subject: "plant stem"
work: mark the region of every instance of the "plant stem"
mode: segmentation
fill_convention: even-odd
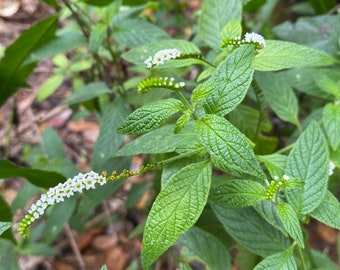
[[[192,109],[191,105],[190,104],[183,94],[182,92],[178,91],[176,91],[176,92],[180,99],[187,108],[190,109],[191,113],[192,116],[194,120],[198,120],[198,118],[196,114]]]
[[[273,154],[280,154],[286,152],[290,150],[294,147],[295,143],[293,143],[289,145],[281,149],[280,149]]]
[[[301,269],[303,270],[307,270],[304,260],[303,254],[300,246],[298,245],[296,245],[296,246],[298,253],[298,254],[300,258],[302,267]]]

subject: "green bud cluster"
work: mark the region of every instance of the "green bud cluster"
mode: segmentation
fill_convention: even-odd
[[[175,82],[175,79],[171,77],[149,77],[141,82],[138,86],[138,92],[143,94],[148,93],[154,88],[164,88],[176,91],[180,90],[185,86],[185,82]]]

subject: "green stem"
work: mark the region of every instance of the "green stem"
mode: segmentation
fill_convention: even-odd
[[[215,68],[217,67],[205,59],[203,58],[199,59],[201,60],[205,63],[214,68]]]
[[[182,92],[178,91],[176,91],[176,92],[180,99],[187,108],[192,112],[191,114],[194,120],[198,120],[198,118],[196,114],[193,110],[190,104],[183,94]]]
[[[304,258],[301,247],[297,244],[296,247],[298,252],[299,258],[300,256],[301,264],[302,268],[300,269],[305,270],[307,270],[305,263]]]
[[[290,150],[294,147],[295,143],[293,143],[275,152],[274,154],[280,154],[286,152]]]

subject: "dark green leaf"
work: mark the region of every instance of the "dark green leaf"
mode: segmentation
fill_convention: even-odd
[[[142,264],[144,269],[148,269],[154,261],[170,247],[175,243],[179,236],[192,227],[199,217],[207,201],[210,186],[211,176],[211,164],[209,160],[204,162],[196,163],[186,166],[175,174],[169,182],[159,194],[153,205],[146,222],[143,239],[142,256]]]
[[[269,270],[267,269],[274,270],[297,270],[297,267],[295,259],[292,253],[292,248],[291,248],[287,250],[288,251],[277,253],[267,257],[258,264],[256,266],[253,270]]]
[[[248,174],[260,178],[264,179],[265,176],[246,137],[237,129],[225,119],[216,115],[207,115],[202,119],[196,121],[196,130],[202,143],[210,154],[216,166],[226,171],[236,175]]]
[[[30,181],[34,185],[45,188],[49,188],[57,185],[65,180],[65,177],[60,174],[53,172],[45,171],[37,169],[28,168],[16,166],[16,165],[6,160],[0,160],[0,177],[4,178],[17,177],[23,177]]]
[[[4,57],[0,60],[0,106],[20,87],[25,85],[25,79],[29,74],[33,67],[33,65],[29,65],[21,66],[26,57],[32,52],[44,44],[54,36],[56,29],[58,16],[52,16],[38,23],[22,33],[18,39],[10,46],[6,49]]]
[[[19,270],[18,261],[17,263],[18,259],[16,257],[15,251],[16,247],[13,243],[9,241],[4,239],[0,239],[0,264],[2,269],[11,270]]]
[[[243,207],[250,206],[266,198],[266,189],[262,185],[257,182],[250,180],[235,180],[231,181],[226,181],[222,184],[217,186],[212,189],[209,199],[219,204],[225,205],[229,207]]]
[[[334,151],[339,147],[340,143],[340,105],[335,105],[331,103],[329,103],[324,107],[323,112],[323,125],[328,138],[329,142],[331,146]]]
[[[54,129],[50,127],[46,127],[42,135],[42,143],[47,155],[51,159],[60,158],[64,158],[65,154],[64,145],[58,134]]]
[[[13,225],[12,224],[11,222],[1,222],[0,220],[0,236]]]
[[[107,34],[107,31],[108,27],[106,24],[102,23],[97,23],[94,27],[90,35],[89,44],[90,51],[96,53],[102,44]]]
[[[285,173],[287,175],[291,178],[295,178],[304,183],[303,187],[292,189],[287,189],[286,193],[289,203],[293,205],[299,217],[309,213],[319,206],[326,194],[328,177],[328,150],[326,141],[322,132],[318,125],[313,121],[298,139],[293,149],[290,153],[288,157]]]

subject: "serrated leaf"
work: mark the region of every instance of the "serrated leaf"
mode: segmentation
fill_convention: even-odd
[[[329,191],[328,190],[320,205],[315,209],[311,212],[311,216],[316,219],[323,223],[336,229],[340,230],[340,204],[337,198]]]
[[[335,105],[331,103],[329,103],[324,107],[323,112],[323,125],[328,138],[330,144],[333,150],[336,151],[340,144],[340,105]]]
[[[242,9],[242,2],[238,0],[205,0],[202,5],[202,11],[199,18],[198,25],[198,33],[201,39],[207,44],[211,47],[216,50],[220,50],[220,35],[221,31],[226,24],[231,20],[236,20],[241,21]]]
[[[64,181],[65,177],[58,173],[36,169],[28,168],[17,166],[7,160],[0,160],[0,177],[2,178],[19,177],[23,177],[30,181],[33,184],[40,187],[47,188],[53,187]]]
[[[0,235],[1,235],[12,226],[12,223],[10,222],[0,222]]]
[[[269,105],[274,111],[282,120],[287,121],[296,125],[299,125],[298,116],[298,104],[297,99],[291,87],[285,78],[275,73],[263,72],[257,72],[256,75],[256,79],[259,85],[263,91],[266,101]]]
[[[206,267],[207,270],[226,270],[231,269],[231,260],[230,255],[228,251],[225,247],[214,235],[207,232],[197,227],[193,227],[183,235],[182,235],[178,242],[182,245],[180,252],[182,259],[189,262],[194,260],[203,263]]]
[[[111,158],[114,153],[119,147],[124,139],[124,135],[116,133],[117,129],[128,115],[129,111],[121,99],[116,99],[115,101],[110,103],[103,108],[103,114],[100,120],[100,128],[99,135],[95,143],[91,160],[91,166],[94,171],[101,171],[106,170],[105,165],[106,161]]]
[[[297,270],[297,265],[294,257],[292,253],[292,248],[291,248],[287,250],[287,251],[274,254],[265,258],[259,264],[258,263],[254,269],[255,270],[269,270],[267,269],[274,270]]]
[[[222,184],[217,186],[216,188],[212,189],[209,199],[219,204],[225,205],[229,207],[243,207],[250,206],[257,203],[257,202],[266,198],[266,189],[262,185],[257,182],[250,180],[233,180],[231,181],[226,181]]]
[[[119,44],[133,48],[157,41],[168,39],[169,37],[167,33],[158,27],[144,20],[140,19],[126,19],[114,24],[113,29],[113,35],[115,39]]]
[[[93,82],[82,86],[78,88],[68,97],[61,103],[65,104],[70,105],[79,103],[96,98],[97,97],[102,94],[110,93],[111,91],[104,82]]]
[[[183,40],[169,39],[167,40],[163,40],[154,42],[132,49],[126,53],[122,54],[122,58],[137,65],[145,66],[144,62],[149,56],[153,56],[157,52],[161,50],[175,48],[179,50],[183,54],[199,54],[201,53],[198,47],[194,44],[190,42]],[[180,60],[168,61],[169,62],[179,62],[181,61],[181,65],[175,65],[178,66],[187,66],[192,64],[185,63],[190,59],[184,59],[183,62]],[[161,68],[164,65],[160,65]]]
[[[318,125],[313,121],[298,139],[293,149],[290,153],[288,157],[285,173],[287,175],[291,178],[295,178],[304,183],[304,187],[299,188],[285,190],[289,203],[294,206],[295,210],[298,214],[298,217],[309,213],[319,206],[325,196],[327,188],[328,174],[328,150],[326,141],[322,132]]]
[[[151,209],[146,222],[143,239],[142,256],[142,261],[143,269],[146,269],[178,239],[183,233],[193,226],[199,217],[207,201],[210,186],[211,176],[211,164],[209,160],[204,162],[196,163],[186,166],[175,174],[165,188],[160,192]]]
[[[252,207],[240,208],[232,208],[209,201],[209,203],[217,217],[220,221],[227,232],[241,245],[248,250],[254,253],[264,257],[280,252],[284,251],[289,247],[290,243],[279,230],[268,224]]]
[[[183,110],[183,105],[179,100],[172,98],[167,99],[159,101],[152,104],[146,105],[137,109],[128,116],[127,118],[118,129],[118,133],[129,134],[140,134],[157,128],[164,124],[167,119],[172,115],[181,110]]]
[[[274,178],[274,176],[281,176],[285,173],[284,172],[286,165],[287,160],[287,156],[282,155],[278,154],[273,154],[269,155],[261,155],[257,156],[259,160],[265,164],[271,177]]]
[[[253,71],[254,47],[253,45],[240,47],[227,57],[218,67],[210,78],[205,82],[201,84],[193,91],[192,99],[193,105],[204,98],[203,103],[205,110],[209,113],[216,114],[223,116],[231,111],[239,105],[244,98],[252,80]]]
[[[10,46],[6,49],[4,57],[0,60],[0,106],[20,87],[25,85],[26,78],[32,70],[35,64],[27,64],[23,65],[25,58],[32,52],[54,37],[57,26],[57,16],[52,16],[41,21],[22,33],[18,39]]]
[[[193,146],[199,142],[196,133],[191,126],[187,126],[180,132],[178,134],[174,134],[174,125],[168,125],[149,132],[139,137],[126,145],[113,154],[115,157],[122,156],[128,156],[135,155],[143,153],[153,154],[160,153],[167,153],[176,151],[177,148],[185,146]]]
[[[296,213],[292,207],[287,203],[281,203],[277,205],[277,212],[282,222],[282,223],[290,236],[298,243],[301,248],[304,248],[304,242],[302,233],[301,226],[297,217]]]
[[[305,66],[327,66],[333,64],[337,61],[333,57],[322,51],[294,43],[285,41],[273,40],[266,40],[266,48],[261,49],[255,57],[255,69],[261,71],[274,71],[291,68]]]
[[[265,176],[246,137],[237,129],[225,119],[216,115],[207,115],[203,118],[196,121],[196,129],[200,140],[210,154],[215,165],[220,168],[235,175],[249,174],[263,179]]]

